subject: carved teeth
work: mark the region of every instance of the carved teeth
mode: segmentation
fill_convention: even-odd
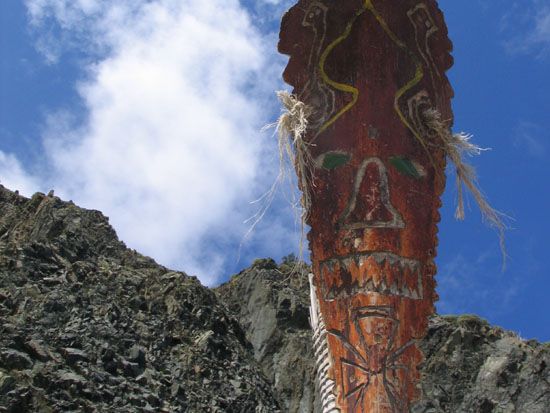
[[[344,258],[327,260],[320,265],[324,287],[322,290],[327,300],[334,300],[360,294],[378,293],[378,294],[399,296],[415,300],[423,299],[423,293],[421,263],[416,260],[401,257],[395,254],[383,252],[357,254]],[[369,260],[374,267],[367,267],[361,279],[352,281],[352,287],[339,285],[338,276],[334,271],[337,266],[339,272],[344,269],[349,269],[354,263],[357,269]]]
[[[375,260],[377,263],[378,264],[382,266],[383,265],[385,260],[386,260],[386,255],[384,254],[374,254],[373,256]]]
[[[398,287],[397,282],[395,282],[391,285],[390,289],[390,293],[393,295],[399,295],[400,293],[400,289]]]

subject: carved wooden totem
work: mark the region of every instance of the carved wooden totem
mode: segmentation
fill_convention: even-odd
[[[293,86],[295,96],[313,110],[304,139],[314,160],[314,178],[310,188],[311,204],[307,219],[311,229],[308,235],[314,274],[314,293],[326,330],[322,337],[329,356],[319,354],[321,373],[319,385],[326,411],[357,412],[407,412],[419,393],[419,364],[424,359],[416,343],[424,336],[436,297],[434,276],[440,201],[445,183],[445,153],[437,135],[426,126],[425,112],[435,108],[451,126],[452,120],[450,103],[453,93],[445,73],[452,65],[451,48],[442,14],[435,0],[301,0],[283,16],[278,51],[291,57],[283,75],[286,82]]]

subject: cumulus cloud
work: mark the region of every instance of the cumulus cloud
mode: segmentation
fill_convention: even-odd
[[[76,86],[84,108],[84,114],[73,108],[62,108],[49,113],[44,134],[44,146],[50,171],[49,179],[58,194],[89,208],[100,209],[106,213],[120,236],[129,246],[154,257],[161,263],[199,275],[204,283],[212,284],[219,280],[230,261],[235,259],[239,242],[248,227],[242,222],[253,213],[248,203],[268,187],[275,173],[274,145],[258,131],[277,111],[272,92],[278,85],[283,59],[276,57],[271,34],[262,34],[251,21],[250,14],[235,0],[141,0],[110,2],[95,0],[26,0],[32,28],[40,41],[37,45],[49,62],[61,62],[65,50],[76,50],[83,56],[82,77]],[[290,248],[288,240],[295,240],[292,227],[284,219],[274,218],[260,226],[253,240],[268,245]],[[32,177],[25,181],[25,174],[15,158],[2,154],[0,165],[17,164],[19,172],[5,182],[19,182],[18,186],[32,187]],[[276,231],[265,231],[274,222]]]

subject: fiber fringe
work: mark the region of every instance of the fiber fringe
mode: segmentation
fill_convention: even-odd
[[[340,411],[336,404],[336,397],[334,393],[335,382],[329,378],[328,373],[332,366],[326,338],[326,330],[323,318],[320,312],[316,289],[313,279],[313,274],[309,274],[310,292],[310,322],[313,332],[313,344],[316,366],[316,384],[321,396],[322,413],[339,413]]]
[[[299,258],[302,259],[304,246],[306,223],[311,205],[311,188],[313,184],[313,178],[314,162],[311,156],[309,148],[312,144],[305,142],[303,138],[307,130],[309,116],[312,114],[312,109],[295,96],[286,91],[280,91],[276,93],[283,106],[283,112],[276,123],[267,127],[275,126],[278,138],[279,158],[280,167],[277,181],[281,182],[293,175],[296,169],[299,187],[302,193],[300,200],[300,210],[299,217],[301,237],[300,242]],[[293,207],[298,211],[297,202],[293,201]]]
[[[488,202],[485,196],[479,188],[475,169],[464,161],[464,153],[470,156],[479,155],[488,149],[481,148],[471,142],[472,135],[461,132],[462,133],[452,134],[449,127],[441,118],[441,114],[437,110],[432,108],[425,111],[424,116],[427,126],[437,134],[443,144],[446,155],[453,164],[456,172],[456,182],[458,198],[455,214],[455,218],[459,220],[464,220],[465,216],[463,187],[465,186],[471,193],[475,200],[482,214],[483,220],[490,226],[497,230],[499,237],[499,242],[503,258],[503,268],[505,268],[507,257],[505,243],[505,231],[507,227],[503,220],[506,216],[492,207]]]
[[[251,203],[262,205],[257,213],[245,221],[245,223],[252,222],[241,243],[248,238],[256,226],[263,218],[269,208],[280,185],[287,179],[291,181],[296,170],[301,192],[301,197],[296,197],[293,189],[291,193],[291,204],[300,223],[300,235],[299,256],[292,274],[299,270],[299,262],[303,260],[306,221],[311,205],[310,189],[313,184],[313,161],[307,146],[312,146],[302,139],[307,130],[308,118],[313,112],[306,104],[300,101],[293,95],[286,91],[278,91],[276,94],[283,106],[282,113],[276,122],[263,126],[262,131],[274,128],[277,134],[279,157],[279,173],[271,187],[266,193]]]

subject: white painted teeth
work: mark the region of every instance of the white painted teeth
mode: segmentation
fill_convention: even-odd
[[[358,268],[366,264],[369,259],[378,265],[377,278],[372,274],[361,282],[357,281],[347,288],[338,285],[338,279],[331,285],[324,285],[323,291],[325,299],[330,301],[359,294],[377,293],[385,295],[394,295],[416,300],[423,299],[423,293],[421,263],[416,260],[405,258],[392,253],[382,252],[357,254],[349,257],[327,260],[320,265],[322,280],[334,280],[334,276],[329,276],[354,265]]]

